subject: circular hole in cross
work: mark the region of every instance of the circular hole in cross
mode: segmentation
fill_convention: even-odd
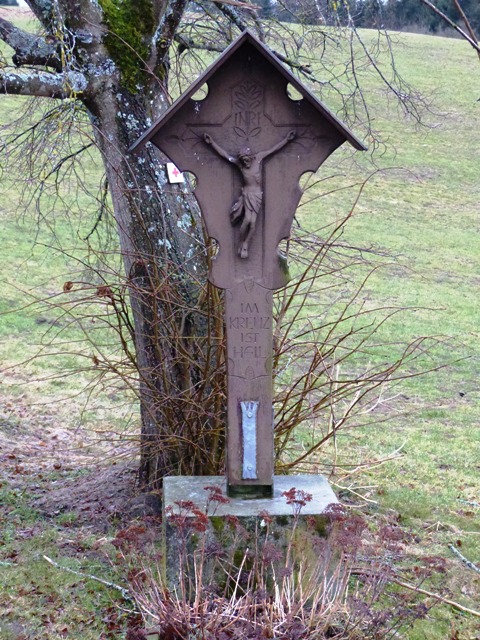
[[[191,97],[192,100],[196,102],[200,102],[204,100],[207,96],[209,91],[209,88],[207,83],[202,84]]]
[[[184,174],[183,175],[186,183],[188,184],[192,191],[196,189],[197,183],[197,178],[194,173],[186,171],[182,173]]]
[[[286,92],[288,97],[289,98],[293,101],[298,101],[303,100],[303,96],[293,84],[289,83],[286,88]]]

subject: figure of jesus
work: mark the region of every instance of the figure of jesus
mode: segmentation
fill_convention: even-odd
[[[236,166],[242,174],[243,184],[240,197],[233,204],[230,211],[230,217],[232,225],[240,224],[240,239],[238,251],[239,258],[248,259],[250,241],[255,229],[257,217],[260,214],[263,202],[262,179],[262,169],[264,160],[278,151],[296,138],[296,131],[291,130],[284,139],[266,151],[255,153],[248,147],[242,148],[236,156],[232,156],[215,142],[209,133],[204,133],[203,138],[206,144],[210,145],[219,156]]]

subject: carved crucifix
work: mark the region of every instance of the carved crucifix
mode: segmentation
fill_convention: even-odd
[[[212,263],[209,279],[216,286],[225,290],[225,319],[227,335],[227,487],[230,495],[272,495],[274,462],[273,438],[272,339],[273,313],[272,292],[289,282],[286,260],[279,250],[279,243],[288,237],[301,192],[298,181],[303,173],[316,170],[337,147],[347,140],[357,149],[365,149],[364,145],[280,63],[281,62],[247,30],[219,58],[136,143],[134,149],[150,141],[161,149],[181,170],[193,172],[198,180],[195,191],[209,236],[217,241],[219,251]],[[208,88],[208,95],[202,100],[195,99],[195,92],[202,86]],[[290,84],[303,96],[298,100],[291,99],[287,93]]]
[[[233,226],[241,222],[238,254],[240,258],[247,259],[249,255],[249,242],[255,230],[257,217],[261,213],[263,201],[262,172],[262,165],[264,160],[281,149],[296,137],[296,131],[290,131],[286,137],[267,151],[254,153],[249,147],[245,147],[235,156],[228,154],[208,133],[204,133],[204,139],[207,144],[211,145],[218,155],[238,167],[242,175],[243,183],[240,197],[234,203],[231,208],[230,217]]]

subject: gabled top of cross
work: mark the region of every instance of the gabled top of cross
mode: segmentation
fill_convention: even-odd
[[[304,84],[297,79],[277,57],[262,43],[256,37],[248,28],[234,41],[224,51],[191,85],[151,127],[144,132],[131,148],[132,152],[139,149],[145,144],[153,139],[155,135],[169,119],[173,117],[181,108],[210,78],[236,52],[246,44],[252,45],[260,54],[266,58],[277,71],[284,76],[288,83],[292,84],[312,106],[344,136],[345,140],[349,142],[358,150],[364,150],[368,149]]]
[[[209,236],[217,240],[219,248],[208,278],[218,287],[229,288],[240,282],[254,281],[267,289],[278,289],[286,283],[285,263],[276,252],[280,241],[289,236],[291,224],[301,195],[299,180],[303,173],[316,170],[337,147],[347,141],[360,151],[367,147],[320,101],[249,31],[245,31],[135,143],[132,152],[150,141],[161,149],[182,171],[191,171],[197,178],[196,194]],[[288,94],[289,83],[299,92],[302,98],[294,101]],[[198,89],[207,85],[208,95],[200,100],[193,98]]]

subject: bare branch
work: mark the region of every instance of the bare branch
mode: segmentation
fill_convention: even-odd
[[[78,571],[65,566],[61,565],[44,554],[43,557],[48,563],[57,568],[77,576],[90,579],[100,583],[108,587],[110,587],[119,591],[124,599],[131,601],[133,600],[129,593],[128,589],[109,581],[105,580],[94,575]]]
[[[0,73],[0,94],[7,94],[64,99],[73,97],[77,93],[81,93],[87,86],[87,81],[83,74],[77,73],[70,73],[65,77],[61,75],[44,71],[32,70],[27,72],[23,71],[15,71],[4,71]]]
[[[460,14],[468,32],[472,39],[478,44],[478,39],[474,30],[460,3],[460,0],[453,0],[456,8]],[[477,50],[478,56],[480,60],[480,50]]]
[[[458,603],[433,592],[426,590],[415,585],[398,579],[393,576],[385,576],[387,580],[401,587],[432,598],[440,602],[448,605],[458,610],[472,615],[480,618],[480,612],[466,607]],[[372,572],[361,569],[354,568],[351,573],[354,575],[372,575]]]
[[[244,31],[248,28],[248,24],[243,20],[237,11],[234,7],[228,6],[224,3],[220,2],[216,2],[218,8],[240,31]]]
[[[168,60],[168,55],[169,49],[173,41],[184,12],[189,0],[173,0],[163,17],[153,37],[153,45],[154,49],[153,58],[150,62],[149,66],[156,70],[165,65]]]
[[[214,44],[210,42],[197,42],[191,38],[185,36],[181,34],[177,33],[174,39],[179,46],[178,50],[180,54],[187,50],[191,49],[222,53],[225,49],[223,45]],[[313,72],[310,65],[297,62],[275,50],[271,51],[278,59],[291,68],[304,75],[308,76],[310,80],[315,81],[317,80],[313,77]]]
[[[469,568],[473,570],[478,573],[480,573],[480,567],[476,565],[471,561],[469,560],[462,554],[460,552],[453,544],[449,544],[448,546],[451,551],[460,558],[461,561]]]
[[[313,76],[313,74],[310,63],[305,65],[297,62],[277,51],[272,50],[276,57],[281,61],[291,68],[296,70],[301,73],[308,76]]]
[[[260,9],[260,6],[251,4],[247,2],[243,2],[236,0],[212,0],[212,2],[225,5],[229,5],[250,11],[256,11]]]
[[[420,0],[423,4],[429,8],[440,17],[451,27],[457,31],[480,55],[480,46],[476,40],[471,37],[452,20],[444,13],[437,8],[430,0]]]
[[[354,33],[357,41],[363,50],[367,60],[380,78],[391,94],[395,96],[405,113],[415,118],[417,122],[421,122],[422,109],[424,102],[419,94],[412,90],[405,82],[398,72],[395,66],[389,35],[385,32],[384,34],[387,40],[389,53],[391,58],[391,62],[390,71],[393,72],[393,77],[389,79],[379,63],[372,54],[359,31],[356,27],[352,25],[352,33]],[[360,87],[357,83],[357,88],[361,94]]]
[[[224,46],[205,43],[196,43],[193,39],[189,38],[177,33],[174,38],[175,42],[179,45],[178,49],[178,53],[180,54],[187,50],[191,49],[202,50],[213,52],[223,53],[224,49]]]
[[[15,66],[28,65],[39,65],[52,67],[60,72],[62,66],[57,47],[53,44],[47,42],[43,37],[29,33],[17,27],[4,18],[0,17],[0,38],[7,44],[14,49],[15,53],[12,59]]]

